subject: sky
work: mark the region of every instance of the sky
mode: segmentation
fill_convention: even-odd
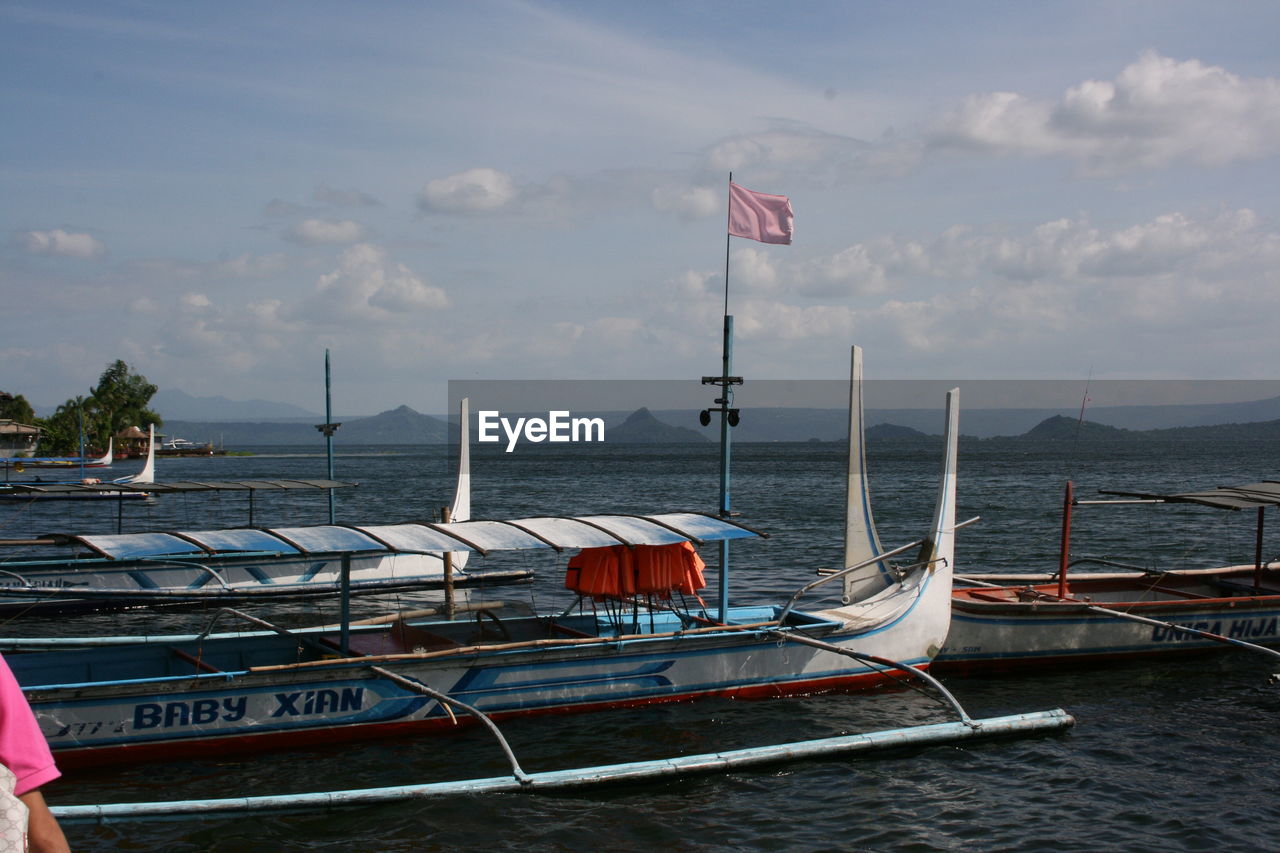
[[[864,346],[868,379],[1275,379],[1280,289],[1280,5],[1272,2],[743,2],[475,0],[471,2],[0,2],[0,305],[0,389],[48,406],[87,392],[107,364],[120,357],[162,389],[324,408],[324,350],[331,350],[334,411],[368,415],[401,405],[441,413],[450,379],[675,379],[719,372],[727,251],[736,374],[759,379],[828,379],[846,374],[850,343]],[[728,175],[746,188],[791,197],[796,235],[790,247],[725,237]]]

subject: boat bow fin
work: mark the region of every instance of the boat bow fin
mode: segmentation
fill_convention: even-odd
[[[863,404],[863,368],[862,347],[852,346],[851,352],[849,419],[844,568],[866,563],[885,552],[879,539],[871,509],[866,468],[864,411]],[[893,577],[884,561],[870,563],[865,570],[845,576],[844,583],[843,600],[845,604],[863,597],[869,588],[878,589],[892,583]]]
[[[124,484],[130,484],[141,483],[146,484],[155,482],[155,426],[150,424],[147,459],[143,469],[137,474],[115,481]]]
[[[450,522],[470,521],[471,507],[469,452],[469,398],[463,398],[460,404],[459,437],[459,452],[458,471],[453,500],[450,509]]]
[[[955,388],[947,392],[944,433],[944,462],[932,527],[928,539],[923,543],[918,562],[929,562],[933,570],[944,568],[953,569],[955,548],[958,443],[959,389]]]
[[[462,398],[460,405],[459,432],[459,449],[458,470],[453,499],[450,508],[450,522],[470,521],[471,509],[469,446],[469,398]],[[452,552],[452,567],[456,570],[462,570],[468,561],[469,553],[465,551]]]

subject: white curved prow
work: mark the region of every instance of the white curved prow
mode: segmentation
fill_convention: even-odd
[[[450,520],[454,522],[469,521],[471,516],[471,487],[469,453],[469,398],[463,398],[460,405],[459,432],[459,449],[458,470],[453,500],[450,507]],[[470,551],[453,552],[452,563],[454,569],[459,570],[465,567]]]
[[[98,467],[108,467],[112,465],[114,460],[113,449],[113,437],[109,437],[107,452],[102,456],[98,458],[90,460],[86,460],[84,464],[87,466]]]
[[[458,471],[453,501],[450,508],[450,520],[456,522],[470,520],[471,506],[469,454],[469,398],[463,398],[460,405],[459,436],[459,454]]]
[[[155,483],[155,428],[152,424],[149,428],[149,435],[147,459],[143,469],[137,474],[119,479],[118,483]]]
[[[863,401],[863,364],[861,347],[853,346],[851,356],[845,537],[844,568],[861,564],[884,553],[875,525],[870,503],[865,450],[865,427]],[[865,569],[844,577],[843,601],[847,604],[888,585],[893,578],[883,561],[868,565]]]
[[[959,388],[947,392],[944,435],[944,462],[932,527],[928,538],[922,547],[919,562],[930,562],[933,572],[945,569],[948,576],[954,568],[956,517],[959,396]]]

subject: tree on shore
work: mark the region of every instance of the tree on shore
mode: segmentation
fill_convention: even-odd
[[[0,391],[0,419],[10,420],[29,425],[35,425],[35,411],[23,395],[13,395],[6,392]]]
[[[71,455],[80,453],[80,438],[83,430],[85,444],[104,451],[110,438],[130,426],[137,426],[145,430],[150,425],[162,425],[162,418],[146,407],[158,388],[134,371],[122,360],[117,360],[106,368],[87,396],[80,396],[67,400],[48,418],[36,422],[43,430],[39,452],[46,455]]]

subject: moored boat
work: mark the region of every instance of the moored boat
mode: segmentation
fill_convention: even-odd
[[[952,631],[934,666],[944,672],[996,671],[1070,664],[1096,664],[1133,658],[1161,657],[1235,647],[1279,658],[1265,647],[1280,646],[1280,573],[1262,552],[1264,509],[1280,504],[1280,483],[1265,482],[1198,492],[1171,494],[1103,492],[1123,500],[1077,501],[1068,483],[1063,512],[1063,538],[1057,574],[962,574],[953,593]],[[1163,571],[1122,566],[1110,560],[1070,560],[1071,516],[1073,507],[1131,504],[1191,504],[1230,510],[1257,510],[1256,552],[1254,564]],[[1113,570],[1080,572],[1070,570],[1086,563],[1099,563]]]
[[[679,592],[692,575],[678,572],[673,585],[579,595],[575,606],[526,617],[491,607],[464,609],[451,619],[407,619],[384,625],[299,632],[269,626],[269,634],[201,636],[13,655],[9,661],[64,766],[291,745],[452,727],[458,703],[494,718],[643,705],[712,696],[767,697],[872,687],[926,668],[948,633],[955,522],[957,412],[954,394],[948,397],[947,447],[933,520],[923,540],[876,555],[805,586],[785,604],[735,605],[714,619],[706,607],[682,602]],[[420,546],[445,552],[583,548],[676,548],[755,535],[730,520],[689,513],[666,513],[648,517],[602,516],[441,523],[413,532]],[[801,597],[816,587],[880,565],[855,598],[829,609],[797,610]],[[909,553],[907,566],[890,564]]]
[[[440,589],[446,584],[443,553],[429,546],[435,535],[429,524],[253,527],[252,508],[248,527],[213,530],[178,530],[108,534],[47,534],[39,538],[0,543],[20,549],[20,555],[6,554],[0,564],[0,613],[29,615],[107,610],[144,606],[219,606],[254,601],[301,599],[346,593],[358,595],[416,589]],[[109,483],[29,485],[15,491],[15,495],[82,496],[90,494],[145,497],[156,494],[234,490],[321,489],[330,490],[356,484],[324,480],[155,483],[153,445],[141,473]],[[532,573],[526,568],[466,572],[466,555],[460,551],[452,565],[452,582],[461,587],[528,581]],[[458,473],[449,516],[461,522],[470,518],[470,478],[467,429],[462,430]],[[51,555],[33,549],[55,549]]]

